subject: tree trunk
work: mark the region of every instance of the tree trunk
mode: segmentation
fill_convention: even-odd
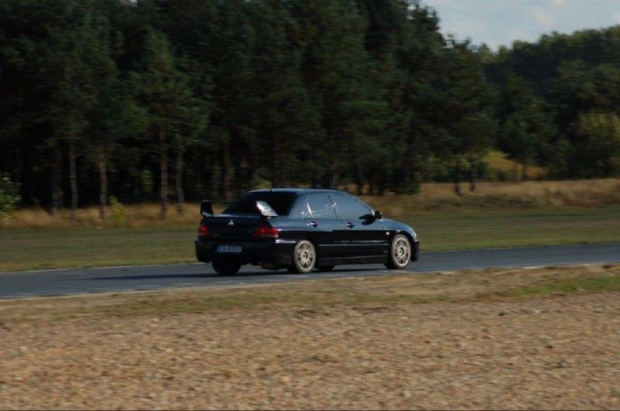
[[[363,193],[363,189],[364,181],[363,181],[361,168],[360,166],[356,164],[354,168],[354,178],[356,186],[356,189],[357,195],[361,196]]]
[[[232,171],[232,165],[230,155],[230,145],[226,144],[223,148],[222,163],[222,190],[224,197],[225,201],[231,201],[232,197],[231,193]]]
[[[378,195],[382,196],[384,195],[387,188],[386,186],[386,182],[384,180],[380,180],[378,184]]]
[[[281,187],[281,178],[280,178],[282,170],[280,162],[280,146],[278,137],[274,136],[272,140],[272,187]]]
[[[100,217],[103,221],[107,220],[108,214],[107,204],[108,194],[107,164],[105,153],[104,149],[103,144],[99,144],[97,148],[98,166],[100,178],[100,194],[99,199],[100,213]]]
[[[340,181],[340,176],[338,171],[334,170],[330,175],[329,182],[329,186],[328,188],[336,190],[338,189],[339,179]]]
[[[338,189],[338,185],[340,181],[340,164],[338,160],[334,160],[329,168],[329,172],[327,176],[327,188],[332,189]]]
[[[177,206],[177,210],[179,215],[184,215],[184,207],[185,199],[182,180],[183,176],[183,158],[184,152],[183,141],[182,137],[179,133],[177,136],[176,147],[177,154],[176,159],[176,166],[175,168],[176,176],[175,180],[177,196],[178,196]]]
[[[397,187],[397,192],[400,194],[409,194],[412,183],[411,176],[411,172],[409,160],[405,159],[400,175],[401,175],[401,181],[398,182]]]
[[[55,147],[54,154],[52,163],[51,184],[51,194],[52,198],[51,209],[52,215],[55,215],[59,210],[62,205],[63,201],[62,182],[62,151],[60,147]]]
[[[513,167],[514,181],[518,182],[519,180],[520,182],[519,171],[519,164],[517,160],[515,158]]]
[[[210,153],[205,153],[204,160],[204,168],[203,172],[205,177],[205,181],[207,182],[206,193],[208,199],[213,199],[217,189],[218,185],[217,167],[216,163],[215,156]]]
[[[282,153],[282,177],[281,181],[282,187],[288,187],[290,178],[289,171],[289,166],[288,151],[286,145],[284,145]]]
[[[158,135],[160,146],[160,172],[161,176],[160,183],[160,190],[161,210],[160,215],[162,219],[168,218],[167,217],[169,207],[168,190],[168,152],[166,144],[166,137],[165,132],[160,130]]]
[[[526,158],[522,163],[522,181],[528,181],[529,177],[529,162]]]
[[[375,194],[375,183],[377,172],[377,170],[371,170],[370,174],[369,172],[368,182],[369,186],[368,187],[368,194],[371,195]]]
[[[462,195],[461,184],[461,179],[462,161],[461,156],[456,155],[456,158],[454,168],[454,191],[456,195],[460,196]]]
[[[70,138],[69,143],[69,154],[70,176],[71,203],[71,212],[70,216],[71,220],[71,224],[76,224],[77,220],[78,193],[77,178],[77,168],[76,164],[77,158],[76,151],[75,142],[74,138]]]
[[[478,177],[477,172],[477,164],[475,160],[472,160],[470,166],[470,183],[469,188],[471,192],[475,191],[477,187],[477,181]]]

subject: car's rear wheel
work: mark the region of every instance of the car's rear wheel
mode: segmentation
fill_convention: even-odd
[[[393,239],[391,245],[386,267],[393,269],[401,269],[406,267],[410,261],[412,253],[412,249],[411,244],[409,240],[406,235],[401,234],[397,234]]]
[[[242,264],[238,262],[234,261],[226,260],[213,260],[212,265],[214,269],[218,274],[228,276],[232,276],[237,274],[240,269]]]
[[[295,246],[293,254],[293,265],[290,267],[289,272],[303,274],[311,272],[315,266],[317,257],[316,253],[316,249],[313,243],[307,240],[300,240]]]
[[[318,265],[318,270],[324,272],[328,272],[333,270],[335,266],[336,265],[320,265],[319,267]]]

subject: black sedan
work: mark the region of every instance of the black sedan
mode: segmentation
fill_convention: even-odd
[[[197,260],[207,263],[211,262],[216,272],[225,275],[235,275],[243,264],[250,264],[273,270],[285,268],[294,273],[308,273],[314,270],[328,271],[341,264],[383,263],[389,268],[402,269],[412,260],[417,262],[419,250],[419,241],[416,232],[409,226],[393,220],[384,219],[382,213],[376,211],[356,197],[342,191],[314,189],[273,189],[251,191],[226,208],[222,214],[214,215],[210,201],[203,201],[201,207],[201,220],[195,245]]]

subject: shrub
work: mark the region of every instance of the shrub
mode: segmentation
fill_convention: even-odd
[[[0,174],[0,220],[6,220],[10,218],[12,213],[15,209],[17,204],[20,200],[19,192],[19,188],[18,184],[14,183],[6,176]]]
[[[127,208],[114,196],[110,196],[110,213],[109,217],[111,221],[118,222],[125,222],[128,212]]]

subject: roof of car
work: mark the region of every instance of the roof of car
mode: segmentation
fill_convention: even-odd
[[[325,189],[303,188],[274,188],[272,189],[264,189],[252,190],[252,192],[283,192],[301,194],[315,193],[328,192],[341,192],[343,191],[329,189]]]

